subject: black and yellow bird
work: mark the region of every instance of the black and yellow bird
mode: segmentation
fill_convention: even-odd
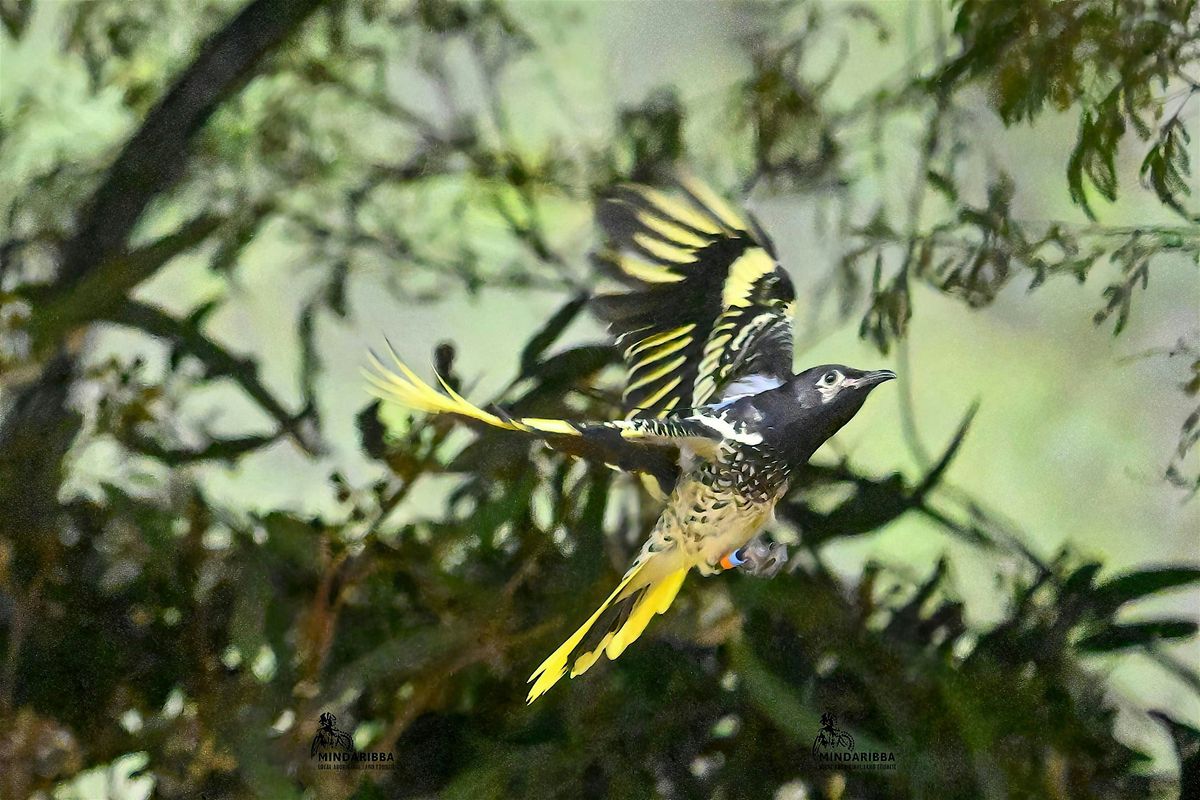
[[[421,411],[451,414],[543,438],[551,447],[653,477],[669,495],[659,521],[618,585],[594,614],[532,673],[529,703],[545,692],[569,670],[572,677],[585,671],[603,654],[615,660],[644,630],[654,614],[667,611],[691,568],[707,576],[740,565],[769,571],[787,557],[754,538],[772,517],[774,506],[787,491],[792,473],[855,415],[875,386],[896,376],[890,370],[864,371],[834,364],[792,373],[795,293],[787,273],[778,265],[771,241],[751,217],[739,214],[699,182],[681,177],[676,195],[637,185],[622,187],[600,204],[597,216],[608,242],[597,254],[597,263],[629,286],[629,291],[601,296],[592,301],[622,350],[629,375],[623,398],[629,415],[620,421],[592,422],[511,417],[474,406],[440,378],[442,392],[433,388],[395,357],[395,372],[372,356],[376,372],[367,374],[377,396]]]

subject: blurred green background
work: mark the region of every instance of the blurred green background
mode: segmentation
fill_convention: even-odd
[[[1020,590],[1050,564],[1052,614],[1065,619],[1079,585],[1168,564],[1195,567],[1200,523],[1185,421],[1194,410],[1200,305],[1199,224],[1151,187],[1143,162],[1173,114],[1195,134],[1200,47],[1195,4],[1131,5],[1106,22],[1106,3],[1031,3],[1009,15],[980,3],[332,2],[310,13],[226,90],[162,172],[181,171],[151,196],[119,252],[134,253],[205,216],[214,227],[168,253],[118,300],[90,302],[95,285],[62,279],[63,256],[110,164],[212,34],[239,23],[240,2],[5,2],[0,54],[0,204],[7,226],[0,284],[0,411],[7,419],[0,538],[0,772],[3,797],[448,796],[1103,797],[1176,796],[1180,766],[1170,728],[1146,713],[1163,708],[1182,726],[1200,726],[1197,638],[1178,631],[1109,647],[1075,648],[1109,623],[1098,617],[1045,628],[1065,637],[1045,674],[1100,697],[1068,703],[1076,717],[968,725],[970,703],[901,714],[884,699],[853,706],[857,682],[823,666],[820,679],[760,659],[774,641],[796,641],[803,658],[854,664],[883,625],[865,612],[832,643],[804,628],[805,597],[871,595],[863,576],[881,568],[878,609],[913,592],[945,557],[930,603],[962,604],[961,644],[927,663],[940,641],[905,643],[885,696],[922,696],[906,680],[927,668],[950,683],[976,639],[1021,619]],[[857,519],[866,535],[824,533],[799,549],[800,570],[763,586],[739,576],[691,580],[677,619],[658,620],[630,655],[523,710],[523,678],[604,593],[656,511],[632,484],[503,439],[504,464],[464,448],[475,438],[383,408],[379,427],[361,376],[367,350],[390,342],[428,377],[437,344],[454,342],[453,372],[475,401],[526,399],[535,409],[604,415],[621,378],[616,367],[570,368],[559,385],[521,362],[525,345],[576,292],[591,289],[592,197],[619,180],[663,177],[672,165],[688,168],[760,218],[799,290],[797,367],[833,361],[901,373],[815,461],[876,483],[875,502],[918,484],[976,401],[980,408],[931,501],[961,534],[918,510],[873,516],[862,485],[817,473],[796,502],[830,519]],[[901,755],[897,774],[823,773],[801,759],[823,710]],[[319,709],[337,712],[363,748],[415,753],[394,773],[315,773],[307,752]],[[1124,81],[1124,134],[1095,145],[1110,154],[1115,190],[1090,169],[1073,196],[1070,166],[1088,140],[1080,119],[1102,118],[1109,84]],[[1200,594],[1186,575],[1111,611],[1119,625],[1166,618],[1194,621]],[[982,295],[950,280],[978,243],[997,253]],[[603,340],[601,326],[582,313],[552,343],[554,353]],[[1118,337],[1106,308],[1105,286],[1131,286],[1132,310]],[[1137,73],[1146,19],[1164,31],[1163,60]],[[123,297],[166,313],[175,328],[130,319]],[[883,313],[882,335],[859,322],[902,296],[912,315]],[[708,716],[680,711],[706,692],[728,698]],[[66,387],[58,404],[24,402],[56,381]],[[1031,111],[1005,112],[1006,98],[1043,92]],[[1000,687],[962,669],[966,696]],[[31,454],[21,426],[50,433]],[[1027,245],[1059,228],[1070,244]],[[778,538],[805,541],[805,532],[781,523]],[[51,375],[58,358],[70,359],[71,378]],[[1147,754],[1126,764],[1103,747]],[[514,608],[487,616],[498,595]]]

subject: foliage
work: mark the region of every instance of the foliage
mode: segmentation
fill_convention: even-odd
[[[992,512],[945,483],[972,417],[922,476],[865,474],[849,459],[812,465],[780,513],[780,532],[804,532],[792,571],[775,580],[690,581],[676,611],[616,664],[525,708],[521,687],[530,662],[603,597],[657,511],[630,481],[491,431],[465,441],[443,420],[414,420],[389,430],[372,404],[357,416],[358,445],[378,477],[344,478],[321,399],[320,331],[349,317],[355,279],[378,274],[401,301],[495,288],[561,295],[564,305],[519,351],[520,371],[496,400],[516,415],[611,416],[617,404],[616,354],[608,343],[560,344],[591,288],[584,231],[591,198],[617,180],[657,180],[678,163],[701,162],[753,192],[830,192],[845,252],[827,282],[841,317],[860,316],[860,333],[885,351],[905,335],[914,280],[980,308],[1020,274],[1035,288],[1052,277],[1109,270],[1096,318],[1120,334],[1151,271],[1174,254],[1200,259],[1200,235],[1190,210],[1187,113],[1199,51],[1194,2],[959,2],[953,24],[899,81],[848,107],[831,90],[846,56],[814,62],[821,45],[863,27],[884,44],[894,36],[865,6],[779,3],[744,8],[746,73],[718,112],[667,87],[612,110],[605,130],[543,131],[520,117],[524,91],[557,99],[555,82],[528,79],[545,54],[519,13],[495,1],[188,3],[189,42],[177,46],[178,8],[162,2],[63,4],[62,56],[79,72],[79,105],[107,104],[130,124],[93,152],[56,151],[12,166],[0,274],[0,795],[23,798],[139,752],[158,797],[300,797],[304,787],[354,797],[762,797],[787,786],[810,797],[1169,797],[1180,784],[1113,736],[1116,706],[1099,676],[1102,654],[1133,650],[1159,660],[1199,693],[1200,678],[1161,647],[1196,634],[1189,619],[1127,620],[1130,605],[1200,581],[1194,566],[1164,565],[1112,578],[1070,551],[1045,564]],[[1025,125],[1050,107],[1079,117],[1079,141],[1064,170],[1066,190],[1092,221],[1117,197],[1120,148],[1143,147],[1141,177],[1170,220],[1138,227],[1029,221],[1014,215],[1020,188],[972,133],[972,87],[978,85],[1003,124]],[[825,566],[823,547],[919,514],[1006,565],[1004,613],[990,625],[967,621],[946,561],[922,577],[874,563],[853,583]],[[285,231],[304,297],[294,317],[293,392],[281,393],[275,376],[290,368],[212,333],[267,230]],[[278,448],[328,474],[333,508],[320,514],[232,508],[207,485],[203,468]],[[308,754],[319,713],[350,720],[358,747],[395,753],[395,772],[320,772]],[[822,770],[808,753],[822,713],[835,712],[861,749],[895,752],[897,771]],[[237,386],[258,419],[236,433],[181,413],[188,402],[218,384]],[[138,291],[168,265],[199,265],[210,293],[186,307],[152,303]],[[90,359],[89,336],[99,330],[132,333],[160,348],[158,362]],[[72,482],[81,451],[98,442],[117,450],[123,466],[88,493]],[[2,3],[6,44],[19,44],[47,3]],[[4,117],[0,148],[30,136],[40,100],[27,97]],[[1195,413],[1165,474],[1194,492]],[[1197,770],[1195,729],[1157,711],[1178,747],[1183,774]],[[395,513],[432,484],[451,487],[437,511]],[[893,162],[880,143],[913,118],[922,125]],[[1166,355],[1187,363],[1186,392],[1197,394],[1196,349],[1185,342]],[[913,187],[903,206],[893,208],[872,189],[884,181]],[[434,356],[452,385],[462,385],[449,345]],[[419,104],[395,84],[398,73],[429,97]],[[572,25],[571,15],[549,5],[546,26]],[[987,181],[966,178],[983,163]]]
[[[1196,1],[1103,3],[1090,1],[1001,4],[963,0],[953,28],[962,41],[962,51],[943,66],[934,79],[939,88],[952,87],[965,80],[981,79],[987,82],[990,102],[1006,124],[1035,119],[1049,106],[1061,111],[1077,105],[1080,109],[1078,141],[1070,158],[1067,174],[1072,198],[1093,220],[1096,216],[1088,201],[1084,179],[1107,200],[1116,200],[1118,185],[1116,161],[1125,131],[1133,130],[1139,139],[1151,142],[1140,172],[1164,204],[1186,218],[1197,219],[1184,209],[1183,200],[1191,191],[1184,179],[1190,174],[1186,146],[1188,135],[1180,115],[1200,86],[1188,73],[1197,63],[1194,35]],[[1163,112],[1167,99],[1179,99],[1176,110],[1164,121]],[[1161,94],[1179,86],[1183,86],[1166,98]]]

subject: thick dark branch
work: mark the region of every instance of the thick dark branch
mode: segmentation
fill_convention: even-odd
[[[96,267],[122,255],[137,222],[152,199],[174,184],[182,174],[191,142],[218,105],[253,75],[262,58],[292,33],[320,4],[320,0],[255,0],[205,44],[201,52],[125,146],[79,220],[78,231],[63,249],[58,283],[73,288]],[[30,538],[54,522],[53,509],[61,479],[62,459],[79,424],[65,402],[75,375],[74,352],[81,342],[69,341],[55,353],[37,379],[15,390],[0,420],[0,506],[24,510],[12,516],[20,534]]]
[[[308,410],[292,415],[262,383],[258,376],[256,363],[251,359],[238,357],[206,336],[196,325],[175,318],[152,305],[131,300],[104,316],[108,321],[135,328],[156,337],[167,340],[182,351],[195,357],[203,363],[209,377],[228,377],[239,385],[306,453],[314,454],[322,448],[315,431],[307,422]]]
[[[135,135],[128,141],[93,198],[77,233],[64,249],[59,280],[66,286],[74,285],[95,268],[121,252],[150,201],[182,177],[191,141],[224,99],[243,85],[253,74],[261,59],[288,37],[321,4],[321,0],[254,0],[234,19],[205,43],[201,52],[147,118]]]
[[[39,379],[17,391],[0,409],[0,492],[0,538],[8,537],[21,542],[55,518],[57,488],[62,481],[61,458],[79,430],[80,417],[67,406],[68,388],[76,376],[74,360],[61,351],[48,360]]]

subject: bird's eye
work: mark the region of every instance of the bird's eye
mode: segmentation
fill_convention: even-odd
[[[836,384],[841,377],[840,372],[833,370],[826,373],[822,376],[821,381],[824,385],[829,386]]]

